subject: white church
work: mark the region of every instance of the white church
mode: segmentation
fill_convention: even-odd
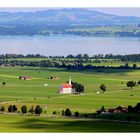
[[[71,82],[71,78],[69,78],[69,82],[67,83],[61,83],[60,87],[59,85],[58,93],[63,94],[69,94],[73,93],[72,85]]]

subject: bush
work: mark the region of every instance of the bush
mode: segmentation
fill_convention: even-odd
[[[80,115],[78,111],[74,113],[75,118],[76,117],[80,117],[78,116]]]
[[[9,105],[8,110],[8,112],[13,112],[13,106],[11,105]]]
[[[119,111],[122,111],[123,108],[120,106],[119,105],[116,109]]]
[[[53,111],[52,114],[54,114],[54,115],[58,113],[55,111]]]
[[[27,113],[27,106],[25,105],[24,104],[21,108],[21,110],[23,114]]]
[[[65,111],[65,116],[71,116],[72,114],[69,108],[68,107]]]
[[[65,115],[65,111],[63,109],[62,111],[62,115],[64,116]]]
[[[13,112],[16,112],[17,110],[17,108],[14,104],[13,106],[12,109],[13,107]]]
[[[130,104],[127,109],[129,113],[130,112],[133,112],[133,108]]]
[[[41,114],[42,113],[42,109],[38,104],[35,109],[35,114]]]
[[[140,103],[136,103],[138,104],[134,107],[135,112],[140,112]]]
[[[33,114],[35,111],[33,107],[33,105],[29,111],[32,115],[33,115]]]
[[[46,112],[48,111],[44,110],[44,114],[48,113]]]
[[[105,112],[105,109],[103,105],[100,110],[101,112]]]
[[[0,110],[3,112],[5,111],[5,107],[2,106]]]
[[[6,82],[2,82],[2,85],[6,85]]]

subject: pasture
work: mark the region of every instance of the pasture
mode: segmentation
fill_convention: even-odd
[[[105,125],[97,128],[93,126],[101,123],[92,119],[93,127],[89,126],[86,130],[81,127],[85,124],[79,121],[84,121],[86,126],[86,123],[90,125],[90,121],[81,120],[66,118],[61,118],[61,111],[66,109],[68,106],[72,112],[78,111],[81,113],[93,113],[102,106],[106,108],[120,106],[118,105],[125,106],[131,105],[133,106],[140,101],[140,88],[138,85],[131,90],[125,86],[128,80],[132,80],[136,81],[140,80],[140,72],[139,70],[123,72],[103,73],[71,71],[67,71],[63,69],[49,69],[30,67],[0,67],[0,107],[5,105],[7,113],[7,108],[10,104],[14,105],[15,104],[18,108],[19,112],[22,105],[27,105],[28,109],[32,106],[39,105],[43,108],[43,113],[41,117],[31,116],[14,115],[4,114],[0,114],[0,121],[3,125],[0,129],[0,131],[9,132],[46,132],[96,132],[119,131],[139,131],[140,126],[139,124],[116,124],[120,129],[113,128],[114,123],[109,123],[110,126]],[[84,95],[76,95],[74,94],[70,95],[66,95],[58,94],[58,86],[62,83],[68,81],[69,76],[71,75],[72,81],[80,83],[85,86],[85,90]],[[100,91],[99,86],[104,83],[107,87],[107,91],[104,93],[98,94],[95,92]],[[18,76],[30,76],[33,78],[30,80],[19,80]],[[35,128],[29,126],[25,126],[28,121],[35,122]],[[55,117],[51,117],[53,111],[57,111],[57,116],[60,118]],[[51,76],[56,76],[60,79],[47,79]],[[6,81],[6,85],[2,85],[2,81]],[[67,120],[71,125],[67,126]],[[73,125],[77,122],[77,126]],[[45,83],[49,86],[44,86]],[[134,96],[130,96],[131,93]],[[19,122],[21,123],[19,127]],[[128,125],[128,127],[124,126]],[[46,129],[48,125],[48,129]],[[107,124],[106,122],[103,123]]]

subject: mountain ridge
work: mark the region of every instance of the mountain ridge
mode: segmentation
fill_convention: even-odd
[[[0,12],[0,35],[43,35],[62,34],[66,34],[64,35],[70,34],[74,35],[91,36],[124,36],[139,37],[140,35],[140,17],[128,16],[120,16],[109,14],[102,13],[100,12],[85,8],[79,8],[81,9],[76,8],[72,9],[66,8],[62,8],[64,9],[55,9],[43,10],[31,12],[16,12],[12,13],[8,12]]]
[[[83,24],[102,25],[113,25],[132,24],[139,24],[140,22],[140,17],[132,16],[121,16],[109,14],[107,14],[93,10],[84,8],[76,9],[78,8],[66,9],[68,8],[63,8],[61,9],[56,9],[42,10],[31,12],[16,12],[12,13],[8,12],[0,12],[0,25],[3,24],[7,24],[13,22],[18,23],[21,21],[20,25],[24,24],[22,22],[23,20],[26,24],[26,21],[29,25],[30,22],[34,22],[36,24],[35,22],[39,23],[44,22],[46,25],[47,23],[54,24]]]

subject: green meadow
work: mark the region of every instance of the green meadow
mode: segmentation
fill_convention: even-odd
[[[130,88],[126,87],[126,82],[130,80],[136,81],[140,80],[140,70],[130,71],[122,71],[105,73],[101,73],[81,71],[67,71],[64,69],[49,68],[47,69],[43,68],[27,67],[0,67],[0,107],[5,106],[6,110],[4,114],[0,113],[0,132],[140,132],[140,124],[117,123],[113,122],[104,122],[97,120],[92,120],[69,118],[65,118],[61,116],[61,111],[66,109],[68,106],[72,112],[79,111],[79,113],[94,113],[95,111],[103,106],[106,108],[111,108],[116,107],[120,105],[126,107],[129,105],[135,106],[140,100],[140,87],[138,86],[134,87],[132,91]],[[72,81],[80,83],[85,86],[85,90],[83,95],[74,95],[76,94],[66,95],[58,94],[58,88],[60,84],[67,81],[71,75]],[[15,104],[18,108],[19,113],[22,105],[27,105],[28,109],[32,106],[40,105],[43,109],[43,112],[41,116],[32,116],[16,114],[11,114],[7,113],[7,106]],[[105,93],[97,94],[96,92],[100,91],[99,86],[104,83],[107,87],[107,91]],[[19,80],[19,76],[30,76],[33,78],[30,80]],[[47,79],[51,76],[56,76],[60,79]],[[57,115],[52,115],[53,110],[57,112]],[[6,81],[6,85],[2,85],[2,81]],[[48,86],[44,86],[45,83]],[[133,96],[129,95],[133,94]]]

